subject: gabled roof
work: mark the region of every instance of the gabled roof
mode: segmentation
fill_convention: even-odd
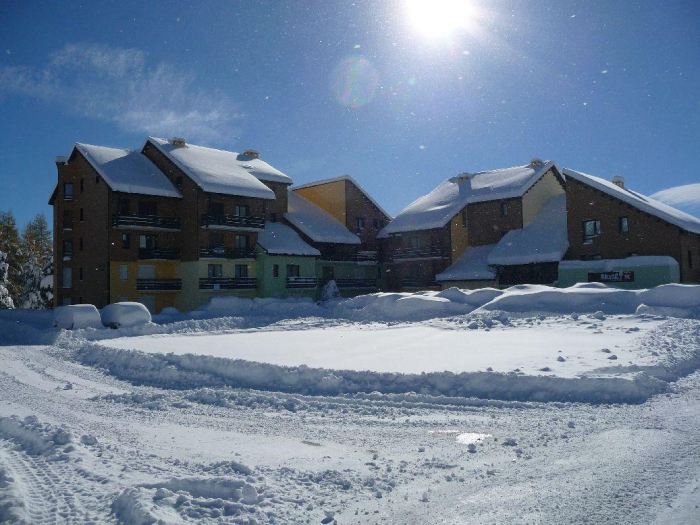
[[[524,228],[509,231],[500,240],[488,256],[488,265],[514,265],[561,261],[569,247],[567,225],[566,194],[562,193],[553,197],[541,207],[537,214]]]
[[[293,179],[270,165],[266,162],[258,158],[249,156],[242,153],[235,153],[238,164],[261,181],[274,182],[279,182],[287,184],[293,184]]]
[[[149,137],[146,143],[151,143],[174,163],[200,187],[207,192],[258,198],[274,200],[276,194],[266,186],[241,165],[251,161],[239,161],[239,154],[222,150],[189,144],[182,146],[176,146],[166,139]]]
[[[528,165],[497,170],[485,171],[451,178],[442,183],[430,193],[418,199],[404,209],[379,233],[378,238],[386,237],[393,233],[441,228],[467,204],[520,197],[550,169],[556,167],[554,161],[548,161],[534,167]]]
[[[443,281],[480,280],[492,280],[496,278],[494,270],[489,266],[487,261],[488,257],[495,245],[492,244],[467,248],[458,260],[444,271],[436,275],[436,281]]]
[[[258,243],[268,254],[283,255],[314,256],[320,256],[320,252],[305,242],[303,240],[295,230],[288,226],[280,223],[272,223],[268,222],[265,226],[264,230],[258,234]]]
[[[662,219],[680,228],[692,233],[700,234],[700,219],[656,200],[626,188],[622,188],[604,179],[566,168],[562,174],[619,199],[636,208],[649,214]]]
[[[338,220],[324,210],[292,191],[288,191],[288,212],[283,215],[291,224],[315,242],[360,245],[360,239],[352,233]]]
[[[388,218],[391,219],[391,217],[374,199],[369,193],[365,191],[355,179],[348,175],[342,175],[336,177],[325,179],[304,184],[294,187],[293,190],[303,189],[342,181],[347,181],[353,184],[376,208]]]
[[[146,156],[135,150],[129,150],[76,143],[68,158],[70,159],[76,150],[80,152],[106,182],[112,190],[120,192],[149,195],[182,198],[180,193],[169,180]]]

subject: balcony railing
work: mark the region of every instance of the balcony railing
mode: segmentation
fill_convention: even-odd
[[[425,289],[442,288],[439,282],[432,280],[428,280],[412,279],[408,278],[402,280],[402,288],[408,288]]]
[[[169,279],[137,279],[137,291],[180,291],[182,287],[182,280],[179,278],[171,278]]]
[[[370,278],[340,278],[335,280],[338,288],[377,288],[377,280]]]
[[[139,228],[142,229],[156,229],[179,230],[181,226],[181,222],[179,218],[175,217],[163,217],[155,215],[135,215],[115,214],[112,221],[113,227]]]
[[[199,289],[204,290],[221,290],[244,289],[254,289],[256,286],[256,278],[246,277],[242,277],[238,278],[199,278]]]
[[[155,248],[151,249],[145,248],[139,248],[139,259],[146,260],[178,260],[180,257],[180,250],[175,248],[173,249],[161,249]]]
[[[202,227],[228,229],[264,229],[265,221],[264,217],[229,215],[202,215]]]
[[[220,247],[212,248],[200,247],[200,258],[214,258],[237,259],[251,259],[256,257],[255,250],[252,248],[242,248]]]
[[[315,288],[317,285],[317,277],[287,277],[286,282],[286,288],[293,289],[306,289]]]
[[[391,258],[395,261],[422,259],[438,259],[447,258],[447,250],[440,246],[430,246],[432,247],[418,248],[403,248],[394,250],[391,254]]]
[[[377,251],[362,251],[354,253],[332,253],[322,254],[321,260],[333,262],[377,262]]]

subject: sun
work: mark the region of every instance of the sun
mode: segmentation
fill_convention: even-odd
[[[468,0],[406,0],[407,13],[411,21],[419,31],[429,37],[436,37],[447,36],[459,29],[475,29],[478,16],[478,9]]]

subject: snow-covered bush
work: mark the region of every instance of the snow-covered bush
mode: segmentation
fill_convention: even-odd
[[[73,305],[57,307],[54,312],[53,327],[57,328],[70,329],[95,328],[99,329],[103,328],[99,312],[95,306],[90,304],[81,304],[79,305]]]
[[[101,314],[102,324],[107,327],[114,328],[137,326],[151,322],[151,315],[147,308],[142,303],[134,302],[121,302],[108,305],[102,309]]]
[[[15,307],[8,288],[8,278],[9,266],[6,261],[8,255],[0,250],[0,309],[11,309]]]
[[[331,280],[325,284],[322,290],[321,295],[321,301],[327,301],[341,296],[337,285],[335,280]]]

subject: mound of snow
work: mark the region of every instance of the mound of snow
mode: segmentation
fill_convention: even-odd
[[[95,306],[90,304],[62,306],[58,307],[54,310],[53,327],[72,330],[73,329],[94,328],[99,329],[103,328],[100,314]]]
[[[111,328],[115,328],[136,326],[149,323],[151,322],[151,315],[147,308],[142,303],[134,302],[121,302],[108,305],[102,309],[101,314],[102,324]]]

